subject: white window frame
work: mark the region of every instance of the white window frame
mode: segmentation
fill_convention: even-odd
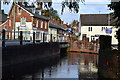
[[[41,28],[43,28],[43,21],[41,21]]]
[[[36,27],[38,27],[38,20],[36,20]]]
[[[45,29],[47,29],[47,20],[45,23]]]
[[[88,27],[88,31],[90,32],[94,31],[92,29],[92,27]]]
[[[21,18],[21,26],[26,26],[26,22],[26,18]],[[25,19],[23,22],[22,23],[22,19]],[[24,24],[23,25],[23,23],[24,23]]]

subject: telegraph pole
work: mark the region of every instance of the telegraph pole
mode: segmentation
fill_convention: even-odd
[[[77,40],[80,40],[81,36],[81,18],[80,16],[79,23],[79,39]],[[81,14],[80,15],[81,17]]]
[[[13,14],[14,13],[13,17],[14,15],[14,21],[13,19],[14,23],[14,40],[15,38],[15,32],[16,22],[15,24],[16,20],[16,0],[13,0],[14,10]]]

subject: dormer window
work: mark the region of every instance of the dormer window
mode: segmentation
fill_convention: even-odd
[[[18,8],[18,14],[21,14],[21,8]]]

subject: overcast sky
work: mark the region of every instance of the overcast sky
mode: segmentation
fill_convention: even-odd
[[[107,5],[110,4],[110,0],[85,0],[85,3],[79,3],[80,6],[79,13],[70,12],[68,8],[65,8],[63,15],[61,15],[61,8],[62,10],[61,5],[61,1],[59,0],[53,0],[53,5],[52,5],[54,9],[56,9],[58,11],[59,15],[64,22],[65,20],[65,23],[70,23],[74,20],[79,20],[80,18],[80,14],[106,14],[110,13],[109,8],[108,9]],[[8,13],[10,9],[10,6],[9,5],[5,5],[3,6],[2,4],[2,7],[5,11],[5,13]]]

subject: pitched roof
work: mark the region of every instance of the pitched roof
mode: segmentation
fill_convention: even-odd
[[[5,15],[3,10],[0,10],[0,22],[2,22],[2,23],[6,21],[7,19],[7,15],[6,13]]]
[[[96,26],[107,26],[112,23],[111,19],[111,15],[109,14],[81,14],[80,17],[81,21],[81,25],[84,26],[91,26],[89,25]]]
[[[66,30],[61,27],[52,23],[49,23],[49,27],[52,28],[60,29],[61,30]]]
[[[38,14],[37,12],[33,13],[32,11],[21,5],[17,4],[19,6],[24,9],[29,13],[33,15],[33,17],[42,19],[43,20],[50,20],[44,16]]]

